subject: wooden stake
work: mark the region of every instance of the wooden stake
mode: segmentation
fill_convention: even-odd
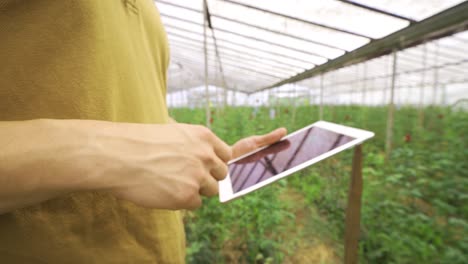
[[[363,186],[362,171],[362,145],[357,145],[354,149],[354,153],[353,160],[351,178],[349,187],[348,202],[346,210],[345,229],[345,239],[344,243],[345,247],[344,252],[344,264],[354,264],[358,263],[359,242],[360,230],[361,203]]]
[[[397,53],[395,50],[393,53],[393,61],[392,74],[390,96],[390,101],[388,107],[387,127],[386,134],[385,155],[385,160],[388,161],[392,150],[393,133],[394,119],[394,113],[395,109],[394,100],[394,93],[396,77],[397,63]]]

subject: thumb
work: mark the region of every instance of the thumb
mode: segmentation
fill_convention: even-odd
[[[258,148],[263,146],[272,144],[278,141],[287,134],[287,132],[286,128],[282,127],[284,128],[279,128],[267,134],[258,136],[255,136],[253,139]]]

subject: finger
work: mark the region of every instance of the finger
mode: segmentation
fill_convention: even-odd
[[[189,203],[184,205],[185,209],[192,210],[198,209],[202,204],[202,200],[200,196],[194,196],[193,199],[190,200]]]
[[[232,159],[232,150],[230,146],[213,134],[213,147],[216,154],[220,159],[226,163],[230,160]]]
[[[279,128],[267,134],[259,136],[255,136],[254,138],[255,144],[256,142],[257,147],[259,147],[272,144],[278,141],[287,134],[287,132],[286,128]]]
[[[279,141],[275,143],[275,144],[270,147],[267,148],[268,150],[267,154],[272,154],[280,152],[285,150],[289,148],[291,144],[289,140],[286,139],[286,140]]]
[[[215,195],[218,194],[219,190],[218,182],[212,177],[207,177],[204,183],[201,187],[200,190],[200,194],[204,196],[210,197]]]
[[[219,160],[215,163],[210,171],[211,175],[217,180],[220,181],[224,179],[227,176],[228,172],[228,168],[227,164],[219,159],[217,159]]]
[[[268,155],[277,153],[285,150],[289,148],[291,144],[289,140],[284,140],[276,143],[254,154],[242,159],[235,163],[241,163],[239,164],[254,162],[259,160]]]

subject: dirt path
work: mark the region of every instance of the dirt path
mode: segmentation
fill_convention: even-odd
[[[313,217],[324,221],[311,206],[306,204],[303,196],[299,193],[293,190],[287,190],[281,197],[285,202],[289,202],[296,217],[295,222],[295,228],[287,235],[293,239],[297,239],[297,244],[292,254],[284,259],[283,263],[286,264],[306,263],[329,264],[341,263],[340,257],[336,254],[337,250],[336,246],[321,235],[314,232],[313,228],[308,228],[311,224],[310,222]]]

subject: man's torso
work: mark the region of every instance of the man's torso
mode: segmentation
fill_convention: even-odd
[[[152,0],[58,0],[54,1],[0,0],[0,120],[23,120],[39,118],[108,120],[117,122],[166,123],[168,118],[165,100],[166,73],[169,57],[166,36]],[[181,263],[184,258],[184,235],[181,217],[178,212],[146,209],[116,199],[106,193],[89,192],[73,194],[0,216],[0,259],[5,263]]]

